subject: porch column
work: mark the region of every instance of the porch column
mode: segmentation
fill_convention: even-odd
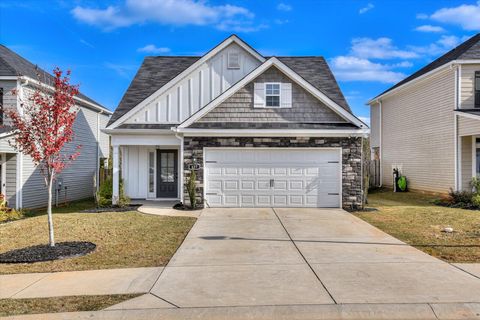
[[[118,204],[119,198],[119,185],[120,181],[119,172],[119,146],[114,144],[113,149],[112,159],[113,165],[112,171],[113,175],[113,182],[112,201],[112,205],[114,205]]]

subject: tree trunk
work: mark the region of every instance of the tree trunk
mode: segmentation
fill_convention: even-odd
[[[53,223],[52,208],[52,193],[53,175],[51,175],[48,179],[47,187],[48,189],[48,196],[47,213],[48,217],[49,237],[49,243],[51,247],[55,246],[54,233]]]

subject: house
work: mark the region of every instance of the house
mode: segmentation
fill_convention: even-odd
[[[62,202],[85,198],[93,197],[95,191],[93,176],[98,173],[100,159],[109,157],[109,136],[99,131],[105,127],[111,115],[110,111],[86,96],[80,93],[75,98],[79,110],[74,125],[74,140],[63,148],[73,148],[78,145],[82,146],[80,156],[58,176],[54,201]],[[3,116],[3,108],[0,117],[0,178],[1,192],[6,198],[8,205],[15,208],[33,208],[46,206],[48,197],[43,177],[29,157],[15,151],[9,144],[14,134],[10,120]],[[25,101],[29,94],[38,86],[50,86],[53,82],[53,76],[44,71],[6,47],[0,44],[0,103],[4,109],[13,108],[21,111],[21,101]],[[13,94],[12,89],[16,89],[17,94]]]
[[[392,169],[397,168],[407,177],[409,188],[433,192],[448,192],[450,188],[457,190],[465,190],[470,188],[469,184],[472,178],[480,174],[480,34],[477,34],[368,102],[371,108],[371,144],[373,157],[380,161],[382,186],[393,186]]]
[[[196,169],[198,200],[209,207],[356,207],[362,205],[362,138],[368,131],[367,126],[353,115],[326,62],[322,57],[264,57],[237,36],[232,35],[201,57],[169,56],[146,57],[104,131],[110,134],[113,148],[114,199],[118,199],[120,178],[124,180],[125,192],[130,198],[179,200],[188,204],[189,199],[184,186],[192,171]]]

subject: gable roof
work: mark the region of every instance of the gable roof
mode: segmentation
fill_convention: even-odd
[[[137,72],[131,83],[109,121],[107,127],[116,121],[141,102],[169,82],[179,74],[201,58],[200,57],[182,56],[150,56],[145,58],[141,66]]]
[[[383,92],[370,100],[374,100],[390,91],[403,85],[445,64],[455,60],[463,60],[480,59],[480,32],[469,39],[453,49],[449,51],[424,67],[414,73]]]
[[[145,58],[142,64],[111,118],[107,126],[115,122],[141,102],[161,88],[173,79],[179,74],[198,61],[202,57],[184,56],[150,56]],[[302,56],[294,57],[278,57],[278,59],[311,84],[347,111],[351,113],[350,108],[339,87],[327,63],[323,57],[319,56],[312,57]]]
[[[340,106],[323,92],[314,86],[276,57],[271,57],[239,81],[234,84],[205,106],[193,114],[179,125],[176,130],[183,129],[188,127],[209,112],[236,92],[272,66],[274,66],[295,82],[338,114],[343,118],[361,128],[368,127],[350,111]]]
[[[0,44],[0,76],[25,76],[33,79],[38,80],[45,84],[50,85],[54,84],[54,77],[49,73],[19,55],[5,46]],[[77,97],[88,102],[108,111],[104,106],[85,95],[81,93],[77,93]],[[39,78],[38,73],[40,76]]]

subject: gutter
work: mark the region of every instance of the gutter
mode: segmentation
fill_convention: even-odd
[[[248,129],[206,129],[184,128],[176,128],[172,128],[172,131],[176,133],[182,133],[186,136],[303,136],[326,137],[344,137],[363,136],[370,133],[370,129],[354,129],[348,130],[342,129],[338,130],[334,129],[325,129],[321,130],[315,129],[300,129],[302,130],[294,129],[254,129],[256,130]]]

